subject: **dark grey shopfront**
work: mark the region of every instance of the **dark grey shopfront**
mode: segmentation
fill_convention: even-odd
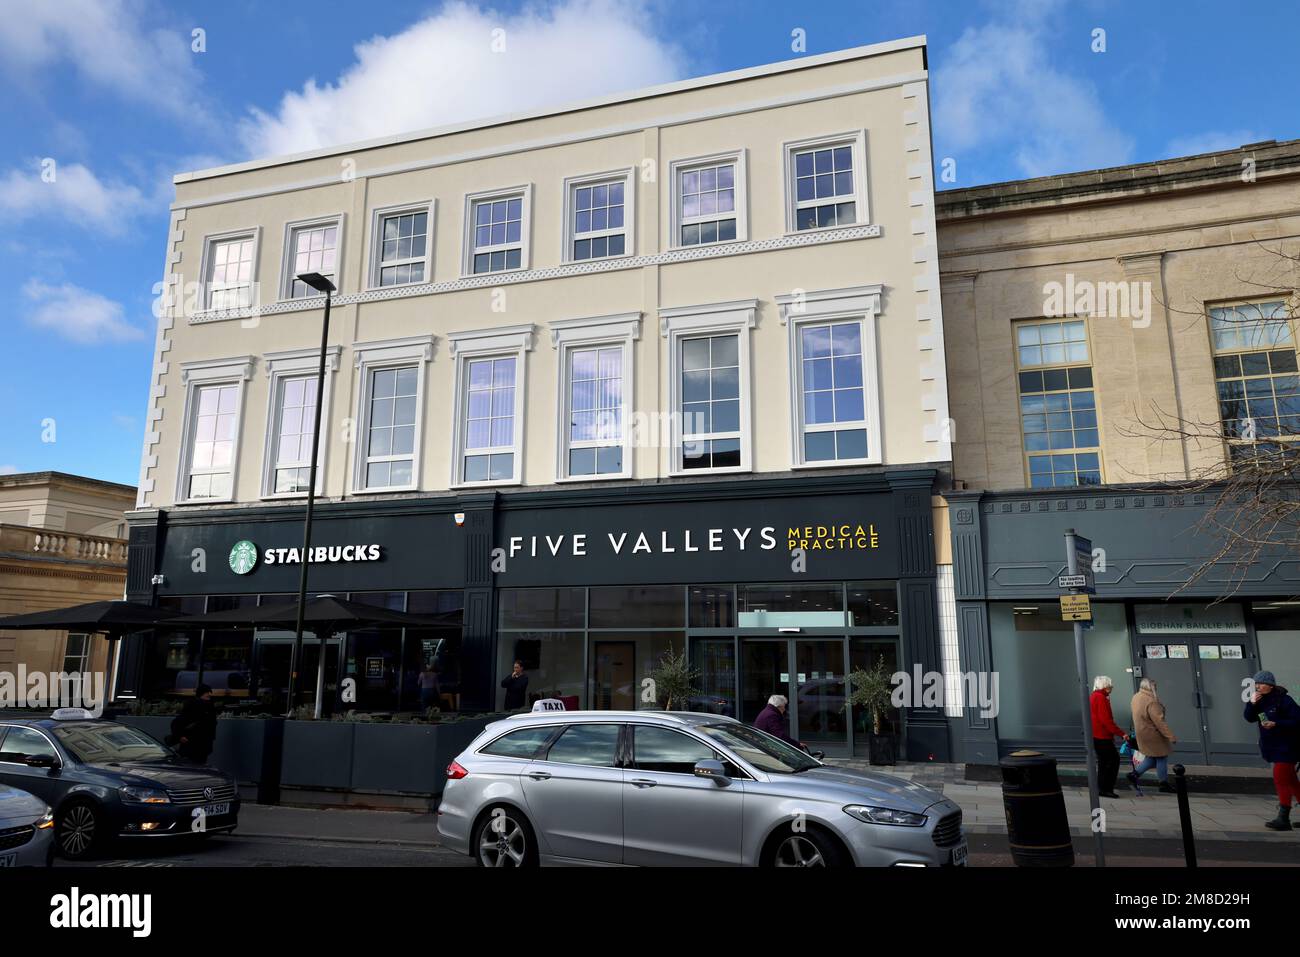
[[[357,679],[358,701],[346,706],[327,698],[325,709],[496,711],[503,703],[499,682],[518,658],[529,676],[529,698],[559,696],[572,706],[601,709],[655,707],[645,679],[666,651],[685,651],[700,674],[691,707],[751,720],[773,692],[789,697],[792,731],[810,746],[838,754],[865,752],[866,717],[845,708],[848,671],[883,661],[890,671],[919,662],[926,671],[939,671],[930,468],[867,473],[499,492],[324,503],[318,507],[314,544],[327,549],[312,566],[310,588],[458,622],[461,633],[350,633],[333,636],[325,647],[327,697],[343,676]],[[129,596],[195,612],[293,594],[300,566],[283,550],[300,546],[301,510],[295,506],[142,512],[132,518]],[[200,679],[228,694],[232,706],[281,709],[292,645],[283,632],[207,633],[134,637],[126,646],[115,690],[119,698],[182,697]],[[940,708],[916,708],[896,717],[908,752],[941,759],[948,753],[947,725]],[[238,574],[228,559],[236,542],[255,545],[260,559],[251,570]],[[300,671],[316,668],[316,643],[310,642]],[[436,694],[420,676],[436,672]]]
[[[1104,673],[1114,679],[1113,709],[1120,726],[1130,726],[1129,701],[1143,675],[1154,679],[1179,743],[1173,757],[1187,764],[1249,765],[1259,763],[1255,727],[1242,720],[1242,691],[1261,666],[1275,671],[1284,684],[1300,684],[1300,557],[1271,553],[1244,567],[1227,560],[1189,583],[1194,571],[1220,551],[1220,543],[1198,526],[1213,501],[1208,493],[1111,486],[1103,489],[1060,489],[949,493],[958,638],[963,671],[996,672],[1000,689],[998,714],[985,717],[969,706],[953,725],[953,743],[961,761],[994,764],[1000,755],[1027,746],[1076,762],[1083,760],[1072,625],[1060,619],[1057,579],[1065,570],[1064,532],[1070,527],[1092,540],[1097,561],[1092,624],[1085,633],[1090,678]]]

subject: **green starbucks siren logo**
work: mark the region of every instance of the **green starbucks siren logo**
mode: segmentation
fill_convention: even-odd
[[[258,550],[255,544],[247,540],[241,540],[234,545],[230,553],[229,560],[230,567],[237,575],[243,575],[252,571],[258,562]]]

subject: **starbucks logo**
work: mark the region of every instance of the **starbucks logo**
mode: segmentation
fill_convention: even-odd
[[[230,568],[238,575],[243,575],[252,571],[258,562],[258,550],[253,542],[246,540],[241,540],[235,544],[230,552],[229,561]]]

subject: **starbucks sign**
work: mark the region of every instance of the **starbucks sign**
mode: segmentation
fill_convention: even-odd
[[[229,556],[229,566],[238,575],[243,575],[252,571],[258,562],[258,550],[255,544],[247,540],[241,540],[233,546]]]

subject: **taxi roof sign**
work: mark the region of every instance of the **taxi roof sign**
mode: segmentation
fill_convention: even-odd
[[[56,721],[89,720],[94,719],[94,714],[85,708],[66,707],[54,710],[51,715],[51,719]]]

